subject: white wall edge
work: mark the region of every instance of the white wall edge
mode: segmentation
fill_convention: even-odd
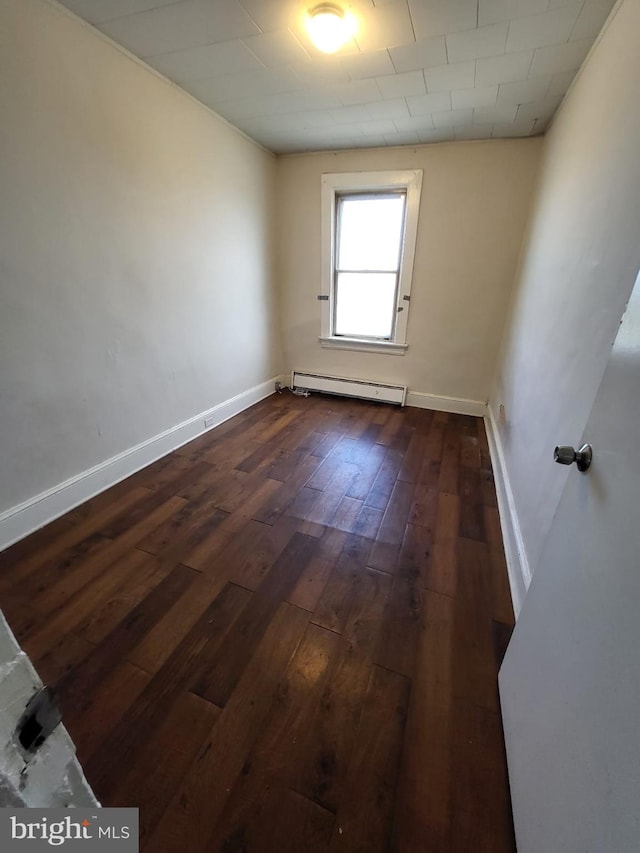
[[[531,580],[531,575],[514,498],[506,465],[503,447],[493,409],[488,405],[485,422],[494,477],[511,594],[515,617],[519,615],[525,595]]]
[[[3,512],[0,516],[0,551],[54,520],[74,508],[174,450],[220,424],[275,392],[275,377],[265,381],[134,446]],[[204,418],[214,418],[211,426],[204,428]]]
[[[80,26],[89,31],[96,37],[105,42],[128,59],[147,71],[181,95],[185,97],[200,108],[204,110],[221,123],[225,125],[232,131],[271,157],[275,159],[278,155],[240,129],[214,110],[196,98],[179,85],[150,65],[142,58],[134,54],[126,48],[83,18],[77,13],[57,0],[44,0],[59,13],[71,18]]]
[[[487,404],[482,401],[441,396],[408,390],[406,400],[406,405],[424,409],[428,409],[452,413],[484,417],[487,415]]]

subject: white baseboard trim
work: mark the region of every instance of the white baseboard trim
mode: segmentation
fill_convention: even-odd
[[[0,551],[54,520],[72,509],[205,432],[213,428],[275,392],[275,376],[167,430],[92,467],[0,514]],[[204,420],[212,419],[211,424],[205,427]]]
[[[408,390],[406,398],[406,405],[420,408],[459,414],[469,415],[483,417],[487,416],[487,406],[485,402],[475,400],[463,399],[441,396]]]
[[[525,595],[531,580],[531,574],[506,464],[502,443],[493,410],[488,405],[485,421],[494,476],[503,539],[514,613],[518,617]]]

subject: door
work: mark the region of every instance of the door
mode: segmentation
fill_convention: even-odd
[[[573,467],[500,672],[500,686],[518,853],[624,853],[640,850],[640,452],[640,275],[621,325],[582,440],[593,445],[593,466],[584,474]],[[559,445],[579,437],[558,436]]]

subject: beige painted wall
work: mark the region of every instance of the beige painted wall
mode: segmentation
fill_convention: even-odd
[[[279,373],[281,365],[271,278],[272,266],[275,160],[176,88],[124,54],[55,5],[39,0],[4,0],[0,5],[0,386],[0,512]]]
[[[529,576],[535,569],[567,478],[576,472],[553,463],[553,448],[558,444],[579,444],[622,315],[640,266],[640,116],[638,105],[640,4],[635,0],[624,0],[579,75],[545,140],[540,180],[507,334],[490,403],[494,416],[501,402],[505,407],[506,425],[498,431],[503,448],[506,473],[512,489],[516,524],[521,533],[524,572],[515,595],[521,598]]]
[[[499,348],[509,297],[515,274],[542,143],[540,139],[450,143],[412,148],[364,150],[283,157],[278,160],[278,272],[286,367],[408,385],[411,391],[475,401],[486,401]],[[321,173],[423,168],[424,173],[408,333],[409,348],[405,356],[332,350],[320,347],[320,303],[315,299],[320,290],[320,185]]]

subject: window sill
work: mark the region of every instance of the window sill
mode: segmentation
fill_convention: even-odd
[[[355,338],[339,337],[321,337],[319,339],[322,347],[344,350],[349,350],[391,355],[404,356],[408,347],[407,344],[385,341],[372,341]]]

